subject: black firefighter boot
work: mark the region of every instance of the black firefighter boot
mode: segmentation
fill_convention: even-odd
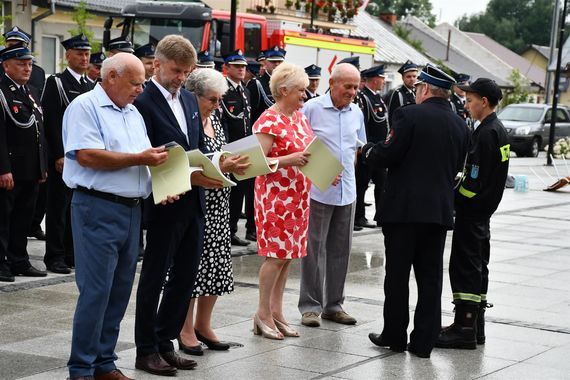
[[[479,304],[467,303],[456,304],[454,323],[451,325],[442,329],[438,338],[435,343],[435,347],[442,348],[469,349],[476,349],[477,345],[476,334],[476,325],[479,308]]]
[[[485,334],[485,314],[486,308],[490,308],[494,306],[486,301],[482,301],[479,305],[479,307],[476,325],[477,327],[476,332],[476,336],[477,344],[481,345],[485,344],[486,339]]]

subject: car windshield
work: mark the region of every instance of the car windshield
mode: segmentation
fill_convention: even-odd
[[[538,122],[542,115],[544,109],[532,107],[507,107],[498,114],[498,117],[502,120],[516,121],[529,122]]]
[[[167,19],[155,18],[151,19],[143,18],[136,18],[135,23],[134,31],[132,39],[136,47],[150,43],[156,44],[165,36],[171,34],[181,35],[189,39],[193,45],[197,50],[201,50],[204,27],[204,21]]]

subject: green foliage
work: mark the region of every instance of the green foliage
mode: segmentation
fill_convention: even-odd
[[[462,31],[482,33],[514,51],[520,54],[529,44],[548,45],[550,40],[550,29],[554,4],[553,0],[490,0],[485,12],[470,16],[465,15],[454,23]]]
[[[77,27],[72,29],[68,30],[71,36],[78,35],[82,33],[87,37],[92,47],[92,51],[96,52],[101,50],[101,41],[96,41],[94,37],[94,33],[87,25],[88,20],[94,19],[96,17],[94,15],[88,12],[86,2],[82,0],[77,7],[72,16],[73,21],[76,23]]]
[[[505,107],[510,104],[524,103],[529,102],[530,98],[528,89],[529,85],[528,81],[522,76],[519,70],[514,69],[508,79],[510,80],[514,88],[504,91],[504,96],[501,102],[501,108]]]
[[[409,15],[416,16],[431,27],[435,26],[436,16],[432,12],[432,5],[430,0],[372,0],[366,10],[372,15],[377,16],[381,13],[388,12],[393,12],[398,15],[399,18],[405,17]]]
[[[414,48],[414,49],[423,54],[425,53],[425,49],[424,49],[421,41],[420,40],[416,40],[410,37],[410,35],[411,31],[405,27],[400,24],[396,24],[393,28],[394,33],[399,37],[405,41]]]
[[[5,25],[4,25],[6,20],[10,19],[10,16],[0,16],[0,29],[1,27],[3,31],[5,27]],[[5,44],[5,40],[3,35],[0,35],[0,46],[4,46]],[[0,14],[3,7],[3,5],[0,1]]]

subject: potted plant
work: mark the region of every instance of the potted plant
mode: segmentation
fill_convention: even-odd
[[[263,11],[263,7],[260,5],[256,5],[256,11],[260,13]]]
[[[307,13],[311,13],[312,3],[310,2],[306,2],[305,7],[305,12]]]
[[[355,14],[355,9],[351,8],[347,10],[346,13],[347,18],[351,20],[352,19],[354,18]]]
[[[301,5],[300,0],[296,0],[294,5],[296,10],[298,11],[301,10]]]
[[[286,0],[285,5],[288,10],[290,10],[292,7],[294,3],[293,0]]]
[[[272,0],[264,0],[265,4],[266,7],[270,5],[271,1]]]
[[[270,13],[273,14],[275,13],[276,7],[274,5],[270,5],[269,8]]]

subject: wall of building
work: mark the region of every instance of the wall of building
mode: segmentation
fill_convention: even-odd
[[[547,69],[548,64],[548,60],[541,54],[535,50],[534,49],[530,49],[520,55],[535,65],[545,70]]]

